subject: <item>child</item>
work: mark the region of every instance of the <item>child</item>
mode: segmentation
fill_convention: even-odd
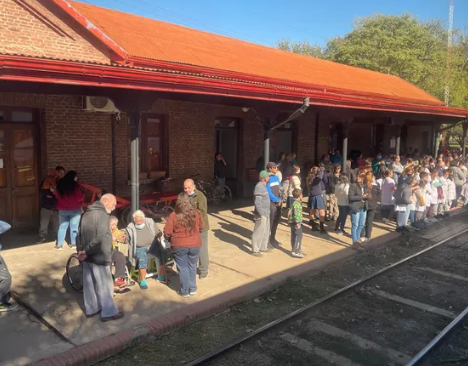
[[[449,170],[446,171],[447,175],[446,179],[448,184],[448,197],[447,202],[449,211],[452,206],[453,202],[456,198],[456,186],[454,180],[453,173]]]
[[[5,262],[0,254],[0,312],[5,312],[14,310],[17,306],[17,304],[13,304],[9,303],[11,296],[10,290],[11,288],[12,278],[9,272]],[[11,227],[9,224],[3,221],[0,221],[0,234],[2,234],[10,229]],[[0,245],[0,251],[1,249],[1,243]]]
[[[393,213],[394,205],[394,193],[396,189],[396,184],[393,178],[393,170],[387,170],[384,174],[385,178],[382,182],[381,191],[381,213],[382,219],[384,223],[389,223],[391,217]]]
[[[298,258],[304,258],[305,254],[301,252],[302,235],[302,197],[303,197],[301,189],[294,189],[293,194],[294,200],[289,211],[289,221],[291,229],[291,236],[292,256]]]
[[[126,259],[123,253],[118,250],[117,245],[119,243],[125,243],[125,235],[123,231],[118,229],[118,218],[114,216],[110,216],[109,221],[113,241],[112,244],[112,254],[111,259],[114,264],[115,270],[114,279],[115,277],[114,286],[114,290],[117,291],[122,287],[124,287],[126,284],[124,280],[125,276],[125,271]]]
[[[338,207],[339,213],[338,219],[337,219],[334,231],[338,233],[338,235],[344,235],[345,233],[344,229],[345,223],[349,213],[349,188],[350,186],[348,177],[345,173],[340,175],[340,180],[339,184],[335,188],[335,193],[337,200]]]
[[[430,174],[431,182],[430,181],[431,194],[430,205],[428,213],[428,220],[433,223],[439,221],[435,217],[436,213],[437,215],[437,210],[439,202],[439,195],[438,188],[442,188],[442,183],[439,179],[438,175],[438,171],[437,169],[433,169]]]
[[[415,210],[416,208],[415,219],[417,227],[422,227],[425,217],[426,207],[425,198],[424,194],[426,190],[426,182],[424,179],[420,179],[419,183],[418,184],[420,188],[414,192],[416,197]]]

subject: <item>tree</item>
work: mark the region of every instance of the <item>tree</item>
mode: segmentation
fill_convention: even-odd
[[[443,101],[447,64],[447,32],[444,28],[442,22],[435,20],[422,23],[408,13],[401,16],[379,15],[358,19],[355,23],[351,32],[341,37],[334,38],[328,41],[326,47],[308,44],[308,42],[292,43],[288,40],[278,42],[278,47],[285,50],[322,58],[349,65],[368,69],[398,76],[412,83]],[[450,88],[450,105],[455,107],[468,108],[468,67],[467,63],[468,49],[468,37],[456,30],[451,55],[449,84]]]
[[[324,48],[319,45],[313,44],[306,42],[292,42],[288,39],[284,39],[277,42],[277,48],[286,51],[300,54],[313,57],[322,58],[327,58],[324,52]]]

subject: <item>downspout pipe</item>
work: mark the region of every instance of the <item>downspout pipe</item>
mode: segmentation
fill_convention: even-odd
[[[301,106],[287,118],[281,122],[277,123],[272,126],[269,120],[263,123],[264,129],[264,165],[265,169],[270,159],[270,132],[275,129],[276,129],[293,120],[304,114],[310,105],[310,101],[309,97],[304,98]]]

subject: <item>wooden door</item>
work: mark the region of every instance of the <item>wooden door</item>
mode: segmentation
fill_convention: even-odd
[[[38,165],[38,157],[37,134],[34,116],[37,114],[30,110],[23,110],[3,109],[4,116],[0,120],[0,219],[7,221],[15,228],[36,226],[39,214],[38,183],[37,179]]]

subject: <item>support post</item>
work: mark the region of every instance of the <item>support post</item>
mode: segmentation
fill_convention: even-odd
[[[348,138],[350,125],[352,122],[352,118],[344,123],[343,124],[343,136],[342,157],[342,171],[345,172],[346,170],[346,163],[348,159]]]
[[[437,155],[438,150],[441,140],[440,125],[436,125],[434,129],[435,129],[435,134],[433,150],[433,154],[434,158],[437,158],[438,153]]]
[[[263,168],[265,169],[269,161],[270,157],[270,134],[271,130],[270,125],[270,120],[266,119],[263,125],[264,131],[264,155],[263,153],[264,159],[264,164]]]
[[[396,126],[397,132],[396,138],[395,153],[396,156],[400,156],[401,151],[401,130],[402,126],[401,124],[397,124]]]
[[[139,143],[140,121],[140,115],[139,111],[132,111],[130,114],[130,128],[131,150],[131,213],[135,212],[139,207]]]
[[[466,145],[467,141],[468,121],[463,124],[463,145],[462,150],[463,160],[464,158],[466,162]]]

